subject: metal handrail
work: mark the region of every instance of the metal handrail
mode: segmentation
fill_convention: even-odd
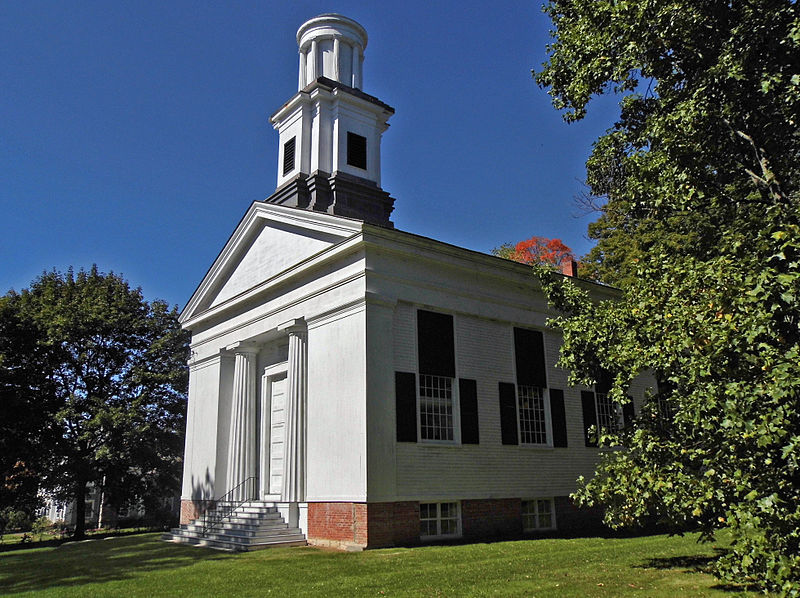
[[[230,517],[242,504],[256,499],[256,477],[249,477],[230,490],[222,497],[216,500],[215,506],[205,512],[205,516],[203,521],[202,536],[205,537],[211,532],[211,530],[223,520]],[[241,497],[233,500],[237,496]]]

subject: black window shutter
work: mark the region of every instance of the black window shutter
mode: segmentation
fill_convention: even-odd
[[[507,445],[518,445],[517,419],[516,396],[515,384],[500,382],[499,387],[500,417],[501,415],[501,432],[502,444]]]
[[[347,164],[358,168],[365,169],[367,168],[367,139],[360,135],[351,132],[347,132]]]
[[[418,310],[418,341],[419,373],[424,374],[436,375],[455,378],[455,365],[453,319],[452,315],[444,314],[422,310]]]
[[[287,141],[284,145],[283,174],[285,176],[293,170],[295,166],[295,154],[296,138],[294,137]]]
[[[416,375],[413,373],[395,372],[396,408],[396,416],[397,442],[417,442],[417,417],[416,394]]]
[[[476,380],[464,379],[459,379],[459,392],[461,423],[461,444],[479,444],[479,427],[478,416],[477,385]]]
[[[518,328],[514,328],[515,358],[518,384],[543,388],[547,387],[546,376],[546,368],[543,337],[543,332]]]
[[[563,390],[551,388],[549,392],[550,396],[550,407],[554,447],[568,447],[567,436],[566,419]]]
[[[624,426],[627,427],[632,424],[635,414],[634,406],[632,397],[628,396],[628,402],[622,405],[622,411]]]
[[[597,381],[595,385],[596,392],[604,394],[608,394],[610,392],[613,380],[609,374],[604,372],[599,376]]]
[[[586,447],[597,446],[597,441],[594,435],[590,435],[589,430],[591,426],[597,426],[597,417],[594,392],[590,391],[582,391],[581,396],[585,442]]]

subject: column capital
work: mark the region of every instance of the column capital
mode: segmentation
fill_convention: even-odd
[[[307,332],[307,324],[304,318],[297,318],[284,323],[277,326],[277,330],[283,332],[287,332],[291,335],[300,333]]]
[[[259,352],[259,347],[255,343],[251,342],[244,341],[240,341],[231,344],[225,347],[226,352],[233,352],[239,354],[255,354]]]

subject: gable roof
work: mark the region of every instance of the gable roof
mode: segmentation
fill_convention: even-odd
[[[336,244],[361,232],[364,223],[354,219],[257,201],[252,204],[213,263],[182,311],[179,320],[183,324],[201,313],[227,302],[257,285],[268,281],[287,269]]]

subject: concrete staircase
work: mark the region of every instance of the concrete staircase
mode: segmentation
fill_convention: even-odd
[[[275,547],[298,546],[307,544],[306,539],[301,530],[295,527],[289,527],[275,506],[270,503],[256,502],[247,502],[238,506],[232,514],[217,523],[203,536],[203,527],[207,519],[213,518],[217,509],[225,508],[222,502],[198,519],[162,535],[161,540],[228,551],[247,551]]]

